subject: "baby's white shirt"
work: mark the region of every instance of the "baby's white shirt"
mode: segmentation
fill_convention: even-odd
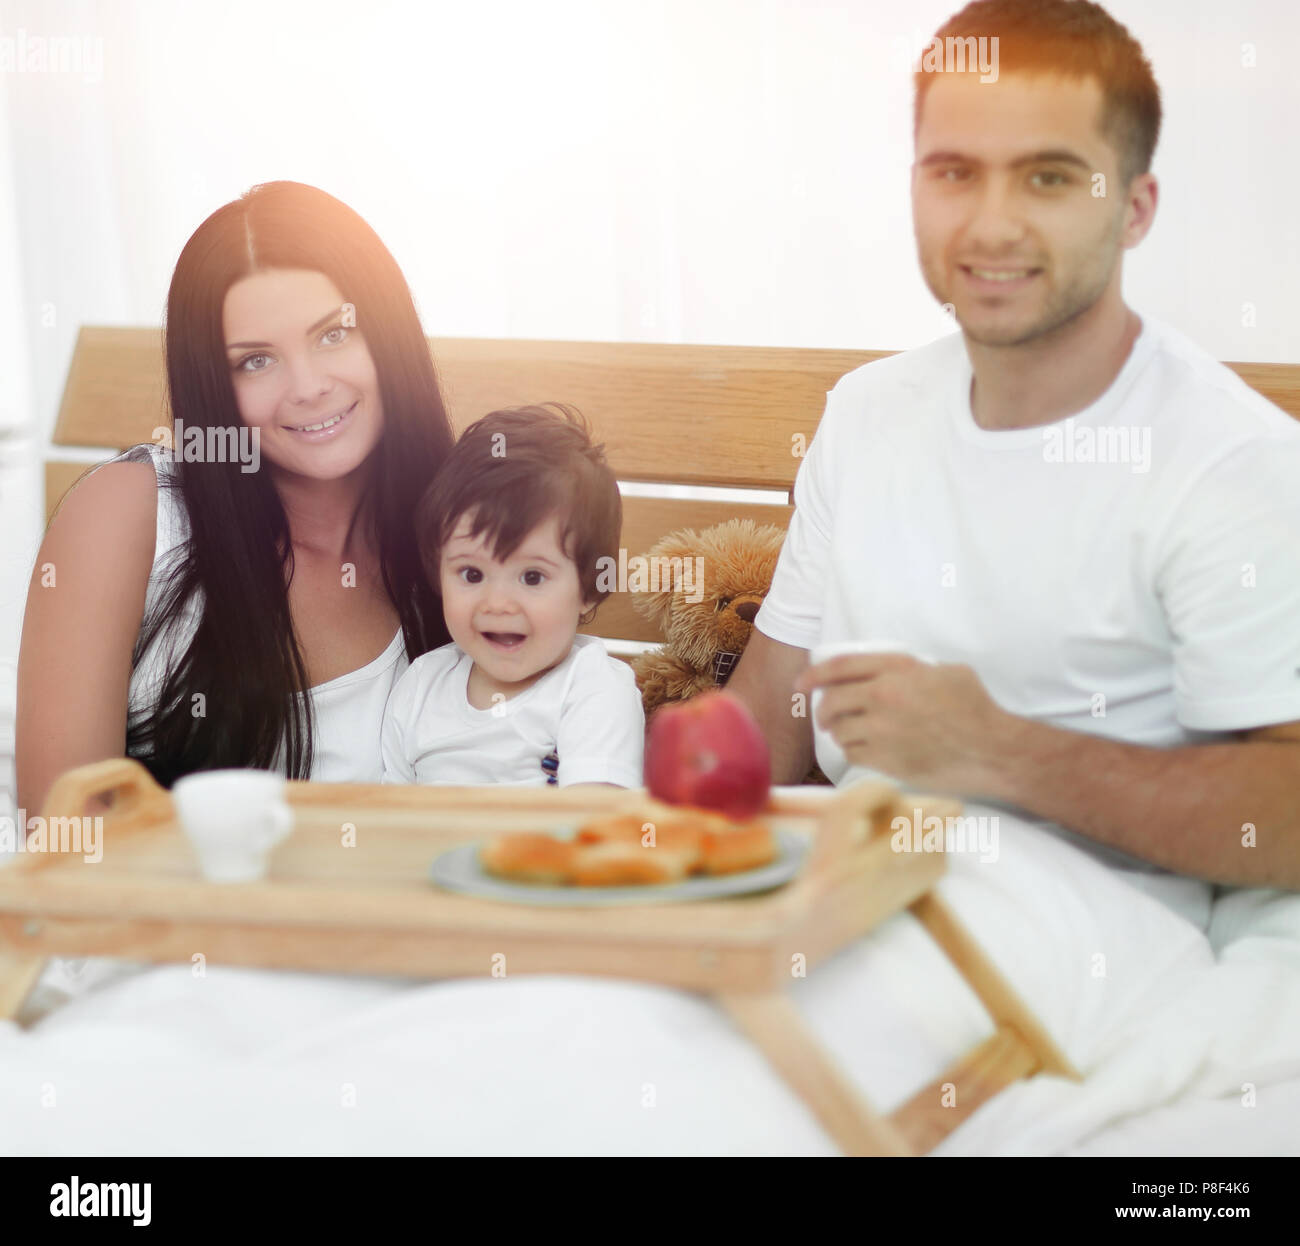
[[[393,687],[380,734],[385,783],[547,785],[542,761],[554,751],[559,758],[558,785],[600,782],[639,788],[643,779],[644,718],[642,702],[631,667],[608,654],[599,638],[577,635],[567,657],[524,692],[484,710],[470,705],[466,691],[473,660],[454,642],[418,657]]]

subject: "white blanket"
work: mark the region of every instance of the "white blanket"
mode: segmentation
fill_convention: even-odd
[[[189,966],[143,968],[94,961],[54,963],[29,1004],[30,1029],[0,1022],[0,1150],[13,1154],[412,1154],[831,1155],[837,1150],[801,1102],[710,1000],[664,987],[564,975],[423,983],[209,967],[196,979]],[[1003,814],[997,862],[954,853],[940,892],[1085,1076],[1082,1085],[1042,1076],[1007,1089],[952,1133],[935,1154],[1300,1154],[1295,1108],[1300,1104],[1300,895],[1239,891],[1218,902],[1209,935],[1072,847]],[[878,1109],[892,1110],[993,1029],[979,1002],[916,922],[902,914],[790,987],[809,1023]]]

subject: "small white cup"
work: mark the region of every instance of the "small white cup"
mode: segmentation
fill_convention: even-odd
[[[233,883],[255,881],[265,876],[271,849],[291,832],[294,818],[284,795],[285,780],[282,775],[254,769],[229,769],[195,773],[177,780],[171,793],[182,825],[197,854],[204,878],[214,882]]]
[[[810,653],[810,664],[815,665],[843,656],[886,654],[901,654],[925,662],[931,661],[906,642],[886,639],[830,642],[816,646]],[[836,786],[844,786],[863,777],[889,778],[858,766],[845,766],[844,755],[828,732],[817,729],[817,747],[819,751],[819,763],[828,774],[843,771]],[[823,689],[814,689],[812,700],[813,719],[820,708]]]
[[[831,642],[817,646],[811,651],[810,660],[812,664],[818,664],[840,656],[865,655],[895,653],[916,658],[921,661],[930,661],[912,646],[904,642],[884,639],[880,640],[849,641]]]

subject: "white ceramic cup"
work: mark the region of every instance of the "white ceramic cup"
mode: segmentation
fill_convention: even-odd
[[[925,661],[931,660],[918,652],[915,647],[904,642],[886,639],[830,642],[816,646],[810,653],[810,664],[815,665],[842,656],[885,654],[899,654]],[[836,785],[843,786],[864,777],[888,778],[858,766],[846,766],[844,755],[828,732],[818,730],[816,734],[818,762],[828,774],[842,772]],[[820,707],[823,691],[819,688],[814,690],[812,700],[812,711],[814,719]]]
[[[214,882],[233,883],[254,881],[265,876],[271,849],[288,835],[292,829],[293,817],[284,795],[285,781],[283,775],[254,769],[229,769],[195,773],[177,780],[171,793],[182,826],[195,849],[204,878]]]
[[[921,661],[930,661],[912,646],[904,642],[885,639],[874,640],[832,642],[816,646],[810,653],[811,664],[818,664],[839,656],[864,655],[895,653],[916,658]]]

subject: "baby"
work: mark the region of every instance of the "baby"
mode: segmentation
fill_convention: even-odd
[[[416,659],[393,687],[382,726],[383,782],[393,783],[641,786],[645,727],[641,698],[630,666],[608,655],[600,639],[575,634],[609,592],[596,586],[601,557],[617,558],[623,508],[616,480],[578,413],[557,405],[561,415],[540,406],[493,412],[464,431],[419,506],[417,520],[425,571],[439,588],[451,642]]]

